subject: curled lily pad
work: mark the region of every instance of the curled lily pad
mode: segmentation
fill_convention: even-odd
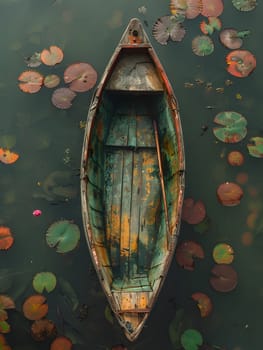
[[[48,306],[46,303],[46,299],[43,295],[37,294],[36,295],[32,295],[26,299],[22,307],[24,316],[28,319],[31,320],[38,320],[42,318],[47,315],[48,310]]]
[[[50,350],[71,350],[73,345],[71,340],[68,338],[64,336],[60,336],[53,340],[53,341],[50,346]]]
[[[212,307],[212,302],[210,298],[207,294],[201,292],[197,292],[192,294],[192,299],[195,300],[200,311],[201,317],[205,317],[209,316],[212,310],[213,306]]]
[[[224,6],[222,0],[202,0],[202,7],[201,14],[206,17],[217,17],[221,15],[223,11]]]
[[[194,258],[196,258],[203,259],[205,255],[203,249],[199,243],[192,241],[184,241],[177,247],[176,252],[176,260],[179,265],[185,269],[190,271],[194,270],[195,264]]]
[[[257,1],[255,0],[232,0],[233,5],[237,10],[241,11],[245,11],[245,12],[253,10],[257,5]]]
[[[253,137],[250,139],[250,143],[247,146],[248,150],[250,155],[257,158],[263,158],[263,138],[261,137]]]
[[[208,17],[209,25],[214,28],[214,29],[218,31],[221,30],[222,26],[222,24],[221,20],[217,17]]]
[[[228,244],[224,243],[218,243],[214,248],[212,253],[214,261],[218,264],[229,264],[233,262],[234,258],[234,251],[232,247]]]
[[[232,50],[226,57],[227,67],[227,71],[234,76],[241,78],[247,77],[249,75],[253,72],[256,67],[256,59],[254,55],[252,53],[247,50]]]
[[[213,130],[214,135],[221,141],[227,143],[236,143],[242,140],[246,136],[247,132],[247,122],[244,116],[234,111],[225,111],[217,114],[215,118],[214,117],[214,122],[222,126],[223,127],[214,127]]]
[[[205,219],[206,215],[206,210],[204,204],[201,200],[194,202],[193,198],[186,198],[184,201],[183,205],[182,216],[182,220],[183,220],[190,224],[194,224],[195,225],[200,223]]]
[[[80,231],[77,225],[72,223],[71,221],[66,220],[62,220],[52,224],[48,229],[46,235],[46,239],[47,243],[50,247],[55,248],[58,253],[66,253],[75,249],[79,242],[80,236]]]
[[[231,265],[223,264],[218,264],[213,267],[211,271],[212,275],[210,278],[210,283],[213,288],[217,291],[222,292],[229,292],[236,288],[238,280],[237,272],[235,270]]]
[[[230,182],[226,182],[222,184],[217,188],[217,197],[220,203],[225,206],[235,206],[239,204],[243,196],[243,192],[242,188],[238,185],[234,183]]]
[[[165,45],[166,45],[169,39],[173,41],[181,41],[185,35],[185,30],[183,26],[176,16],[163,16],[157,20],[153,26],[152,32],[153,36],[160,44]]]
[[[214,50],[214,44],[211,38],[205,35],[199,35],[192,40],[192,49],[195,54],[199,56],[204,56],[212,54],[212,53]]]
[[[181,343],[184,349],[187,350],[198,350],[200,346],[203,342],[203,338],[200,332],[194,329],[189,329],[185,330],[181,337]]]
[[[33,287],[38,293],[42,293],[45,289],[47,292],[51,292],[56,287],[57,279],[56,281],[56,276],[51,272],[40,272],[35,275],[33,281]]]

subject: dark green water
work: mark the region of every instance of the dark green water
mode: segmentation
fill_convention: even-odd
[[[232,350],[261,349],[261,336],[263,301],[263,266],[262,251],[263,247],[262,228],[262,213],[263,187],[262,183],[263,161],[249,156],[246,146],[250,137],[263,136],[262,115],[262,49],[261,40],[263,11],[261,2],[254,11],[243,13],[236,10],[230,1],[225,1],[225,9],[221,17],[224,26],[251,30],[251,35],[245,39],[244,48],[254,53],[257,58],[257,68],[249,77],[241,79],[230,76],[225,69],[225,55],[229,52],[220,45],[217,32],[212,36],[215,42],[215,51],[211,56],[199,57],[192,53],[191,44],[193,37],[200,34],[199,25],[202,17],[184,22],[188,33],[182,42],[161,46],[151,37],[151,28],[157,18],[169,13],[169,1],[103,0],[0,0],[0,30],[1,58],[0,92],[1,110],[0,136],[9,135],[15,144],[12,149],[20,155],[20,159],[12,165],[0,164],[0,224],[10,227],[15,237],[15,244],[8,252],[0,251],[0,292],[13,296],[16,300],[17,311],[9,311],[9,321],[12,329],[6,338],[14,350],[49,349],[49,343],[39,344],[33,341],[29,333],[30,324],[21,313],[21,306],[25,298],[33,293],[32,278],[36,272],[50,271],[70,282],[78,297],[80,304],[88,304],[89,314],[85,320],[79,321],[77,312],[73,313],[58,289],[48,295],[49,312],[48,317],[57,323],[60,333],[74,338],[74,349],[110,349],[113,344],[122,343],[132,350],[153,349],[173,349],[169,339],[168,327],[178,309],[184,308],[193,326],[201,332],[205,342]],[[110,324],[103,313],[107,304],[91,265],[82,229],[80,201],[79,195],[69,200],[43,198],[43,185],[47,176],[56,171],[71,171],[70,185],[78,191],[79,185],[78,171],[83,137],[80,121],[85,121],[92,91],[78,95],[71,109],[64,111],[56,109],[50,102],[52,91],[43,88],[39,93],[32,95],[22,93],[17,87],[17,76],[27,68],[23,58],[54,44],[64,49],[64,61],[56,67],[46,67],[42,65],[35,69],[46,75],[51,72],[62,76],[64,69],[71,63],[82,61],[92,64],[100,77],[128,21],[133,16],[147,21],[146,29],[170,79],[179,102],[184,135],[186,158],[186,196],[201,200],[205,203],[210,223],[208,233],[201,235],[194,231],[192,226],[182,222],[181,239],[193,239],[203,245],[206,257],[197,263],[192,273],[181,269],[173,262],[163,289],[143,332],[135,343],[129,344],[116,323]],[[238,273],[238,287],[230,293],[219,293],[212,290],[209,284],[210,271],[214,263],[210,253],[217,242],[228,242],[236,250],[233,265]],[[50,249],[45,242],[45,233],[50,224],[62,218],[72,220],[81,227],[81,240],[79,249],[63,256]],[[215,139],[212,131],[214,118],[217,113],[225,110],[233,110],[243,114],[248,120],[248,135],[243,141],[235,145],[225,144]],[[235,181],[238,172],[247,172],[249,181],[243,185],[244,196],[239,206],[230,208],[221,206],[217,201],[216,192],[218,185],[226,181]],[[211,298],[214,305],[213,313],[206,319],[201,319],[196,306],[191,299],[191,294],[198,291],[206,292]],[[245,163],[241,168],[231,167],[226,160],[227,153],[234,148],[242,151],[245,156]],[[244,246],[241,241],[242,232],[251,231],[255,239],[250,246]],[[258,212],[258,218],[253,229],[247,227],[247,217],[254,209]],[[196,78],[212,83],[213,89],[209,91],[195,83]],[[38,207],[44,213],[39,217],[34,217],[31,212]],[[143,5],[147,7],[146,15],[138,14],[138,8]],[[194,88],[185,88],[185,82],[194,82]],[[224,81],[231,78],[233,85],[226,87]],[[201,136],[203,125],[208,125],[208,130]],[[224,93],[215,92],[217,87],[224,87]],[[242,96],[241,100],[236,98],[237,92]]]

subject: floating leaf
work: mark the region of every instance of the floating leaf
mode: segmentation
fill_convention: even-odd
[[[213,308],[211,300],[209,296],[204,293],[200,292],[197,292],[192,294],[192,299],[196,301],[197,303],[197,305],[200,310],[201,317],[205,318],[205,317],[209,316],[212,311],[212,307]]]
[[[36,341],[44,341],[51,338],[56,337],[57,333],[57,329],[56,326],[53,321],[43,318],[44,319],[37,320],[32,323],[31,328],[31,334],[32,338]]]
[[[203,338],[200,332],[194,329],[188,329],[186,330],[185,330],[181,337],[181,343],[184,349],[187,350],[198,350],[200,345],[202,345],[203,341]]]
[[[254,237],[252,233],[248,231],[249,232],[246,232],[242,233],[241,238],[241,243],[245,246],[249,246],[253,243],[254,239]]]
[[[44,79],[43,75],[38,72],[31,70],[30,71],[26,71],[20,74],[20,75],[18,78],[19,83],[19,87],[23,92],[30,93],[35,93],[39,91],[40,90],[43,83],[43,79]]]
[[[56,64],[60,63],[63,59],[63,52],[59,47],[55,46],[50,46],[49,49],[45,49],[41,52],[40,57],[42,62],[47,65],[49,66],[53,66]]]
[[[210,277],[210,283],[213,288],[217,291],[222,292],[229,292],[236,288],[237,284],[238,277],[236,272],[234,268],[230,265],[224,264],[217,264],[219,265],[214,265],[214,266],[211,271],[212,275],[212,277]]]
[[[222,26],[222,24],[221,20],[217,17],[208,17],[209,25],[214,28],[214,29],[218,31],[221,30]]]
[[[179,13],[185,14],[185,12],[187,8],[187,0],[170,0],[170,11],[172,15],[177,15]]]
[[[95,86],[97,79],[97,73],[93,67],[88,63],[84,63],[82,62],[80,63],[71,64],[69,67],[67,67],[64,73],[64,80],[66,84],[70,83],[70,88],[72,91],[79,92],[84,92],[89,90]]]
[[[0,304],[0,320],[0,321],[4,321],[8,319],[8,315],[5,309],[3,307],[2,309]]]
[[[11,350],[11,348],[6,341],[5,337],[3,336],[5,335],[0,334],[0,349],[3,350]]]
[[[211,38],[205,35],[199,35],[192,40],[192,49],[195,54],[199,56],[203,56],[210,55],[214,50],[214,46],[213,42]]]
[[[18,154],[7,149],[0,148],[0,160],[2,163],[9,164],[15,163],[18,160],[19,156]]]
[[[193,19],[197,17],[200,13],[202,8],[200,0],[187,0],[186,2],[187,6],[185,14],[187,19]]]
[[[189,320],[185,317],[185,313],[184,309],[178,309],[180,310],[176,310],[176,312],[175,316],[172,320],[169,325],[169,337],[172,344],[175,349],[177,349],[181,348],[181,343],[180,339],[182,334],[185,329],[191,326],[191,320],[189,323]]]
[[[0,147],[2,147],[4,149],[9,149],[13,148],[16,144],[16,137],[13,135],[0,135]]]
[[[58,75],[54,74],[49,74],[51,75],[47,75],[44,79],[43,83],[45,87],[49,88],[53,88],[58,86],[60,82],[60,77]]]
[[[113,325],[114,321],[114,318],[113,317],[111,307],[110,309],[109,305],[106,305],[104,312],[105,317],[108,322]]]
[[[70,89],[68,88],[58,88],[53,92],[51,100],[53,104],[54,105],[58,108],[63,109],[67,109],[71,107],[72,105],[72,100],[76,97],[76,93]]]
[[[185,269],[190,271],[194,270],[195,264],[194,258],[204,259],[204,253],[203,249],[200,244],[197,243],[193,241],[184,241],[177,247],[176,252],[176,260],[179,265]]]
[[[31,56],[25,58],[25,63],[26,63],[28,67],[34,68],[40,66],[42,63],[40,57],[40,53],[38,52],[33,53]]]
[[[253,10],[257,5],[257,1],[255,0],[232,0],[232,2],[235,8],[240,11],[245,11],[245,12]]]
[[[261,137],[253,137],[249,140],[250,142],[247,146],[248,150],[250,155],[257,158],[263,158],[263,138]]]
[[[55,289],[56,285],[57,282],[56,277],[52,272],[40,272],[35,275],[33,281],[33,287],[38,293],[42,293],[45,289],[48,292],[50,292]]]
[[[234,183],[230,182],[226,182],[222,184],[217,188],[217,197],[220,203],[225,206],[235,206],[239,204],[243,196],[243,192],[242,188],[238,185]]]
[[[46,316],[46,315],[48,311],[48,306],[46,303],[46,298],[42,295],[32,295],[26,299],[22,307],[24,316],[28,319],[31,320],[38,320]]]
[[[246,129],[247,123],[245,117],[238,113],[233,111],[225,111],[217,114],[215,118],[214,117],[214,122],[224,127],[214,127],[213,130],[214,135],[221,141],[227,143],[236,143],[244,139],[247,133],[247,127]]]
[[[71,340],[68,338],[64,336],[59,336],[51,343],[50,350],[71,350],[73,345]]]
[[[14,239],[11,232],[9,228],[5,226],[0,226],[0,250],[7,250],[13,245],[14,241]],[[1,299],[0,302],[1,304]]]
[[[183,220],[190,224],[198,224],[202,222],[205,219],[206,215],[206,210],[204,204],[201,200],[194,202],[195,201],[191,198],[186,198],[184,201],[183,205],[182,216],[182,220]]]
[[[223,11],[224,6],[222,0],[202,0],[202,7],[201,14],[206,17],[217,17],[221,15]]]
[[[46,240],[48,245],[53,248],[55,247],[58,253],[66,253],[76,248],[78,244],[80,237],[80,231],[77,225],[67,220],[62,220],[52,224],[48,229],[46,235]]]
[[[8,333],[9,333],[11,329],[10,326],[7,321],[0,321],[0,333],[5,333],[3,334]]]
[[[14,309],[15,307],[15,303],[12,298],[6,295],[0,295],[0,309]]]
[[[233,166],[239,166],[243,165],[244,161],[244,157],[242,153],[239,151],[232,151],[228,153],[227,159],[229,164]]]
[[[256,67],[256,59],[254,55],[250,52],[246,50],[234,50],[229,53],[226,57],[227,67],[227,71],[234,76],[241,78],[247,77],[249,75],[253,72]]]
[[[209,24],[208,24],[203,20],[200,24],[200,28],[202,32],[203,33],[207,35],[208,33],[209,35],[213,34],[214,30],[214,28]]]
[[[238,49],[243,45],[243,40],[241,40],[251,32],[247,31],[244,31],[238,32],[236,29],[232,28],[226,28],[222,30],[219,35],[220,41],[224,46],[228,48],[233,50]]]
[[[166,45],[169,39],[173,41],[181,41],[185,35],[185,30],[183,26],[180,21],[175,17],[177,16],[163,16],[157,20],[153,26],[152,33],[153,37],[162,45]]]
[[[218,264],[229,264],[233,262],[234,258],[234,251],[232,247],[228,244],[224,243],[218,243],[214,248],[212,253],[214,261]]]

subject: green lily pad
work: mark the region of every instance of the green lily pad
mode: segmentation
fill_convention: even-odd
[[[40,272],[35,275],[33,281],[33,287],[38,293],[42,293],[45,289],[48,292],[50,292],[55,289],[56,285],[57,282],[56,277],[52,272]]]
[[[200,345],[202,345],[203,341],[203,338],[200,332],[194,329],[188,329],[186,330],[185,330],[181,337],[181,343],[184,349],[187,350],[198,350]]]
[[[254,9],[257,5],[257,1],[255,0],[232,0],[233,5],[237,10],[242,11],[250,11]]]
[[[62,220],[52,224],[48,229],[46,235],[46,239],[47,243],[51,248],[55,248],[58,253],[66,253],[75,249],[78,244],[80,237],[80,231],[77,225],[68,220]]]
[[[184,309],[180,309],[176,311],[176,315],[175,316],[172,320],[169,325],[169,337],[172,344],[175,349],[179,349],[181,346],[180,339],[184,329],[185,329],[185,314]]]
[[[215,118],[214,117],[214,122],[224,127],[214,127],[213,130],[215,136],[221,141],[227,143],[236,143],[244,139],[247,133],[247,127],[246,129],[247,123],[246,118],[239,113],[232,111],[225,111],[217,114]]]
[[[233,262],[234,258],[234,251],[232,247],[228,244],[224,243],[220,243],[216,245],[213,250],[213,257],[214,261],[218,264],[229,264]]]
[[[250,142],[247,146],[248,150],[250,155],[257,158],[263,158],[263,138],[261,137],[254,137],[250,139]]]
[[[9,333],[10,331],[10,324],[9,326],[8,322],[4,321],[0,321],[0,333]]]

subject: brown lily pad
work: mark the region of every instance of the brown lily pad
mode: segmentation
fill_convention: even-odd
[[[195,264],[194,258],[196,258],[203,259],[205,255],[204,256],[204,251],[202,247],[199,243],[192,241],[184,241],[177,247],[176,252],[176,260],[179,265],[185,269],[190,271],[194,270]]]
[[[79,92],[84,92],[89,90],[95,86],[97,79],[97,73],[93,67],[88,63],[79,62],[81,63],[76,63],[72,64],[68,67],[66,69],[64,73],[64,80],[66,84],[70,83],[70,86],[69,86],[72,91]]]
[[[196,301],[197,303],[197,305],[200,310],[201,317],[205,317],[204,318],[210,315],[212,311],[213,307],[212,302],[210,298],[207,294],[201,292],[197,292],[192,294],[192,299]]]
[[[214,265],[214,266],[211,271],[212,275],[210,278],[210,283],[213,288],[217,291],[222,292],[229,292],[235,289],[237,285],[238,281],[238,277],[237,273],[234,268],[230,265],[225,264],[221,264],[219,265]]]
[[[205,219],[206,215],[206,210],[204,204],[201,200],[199,200],[195,202],[194,199],[190,198],[186,198],[184,201],[183,205],[182,216],[182,220],[183,220],[190,224],[198,224],[202,222]]]
[[[243,196],[243,192],[242,188],[238,185],[234,183],[230,182],[225,182],[218,187],[217,192],[217,197],[220,203],[225,206],[235,206],[239,204]]]
[[[54,339],[52,343],[51,342],[50,350],[71,350],[73,345],[71,340],[68,338],[64,336],[60,336],[55,339]]]
[[[61,109],[67,109],[71,107],[73,99],[76,97],[76,93],[70,89],[68,88],[59,88],[55,90],[54,91],[52,95],[51,100],[54,106]]]
[[[56,324],[55,326],[54,322],[45,318],[39,320],[35,320],[31,326],[31,334],[32,338],[36,341],[44,341],[51,338],[56,337],[57,333]]]

